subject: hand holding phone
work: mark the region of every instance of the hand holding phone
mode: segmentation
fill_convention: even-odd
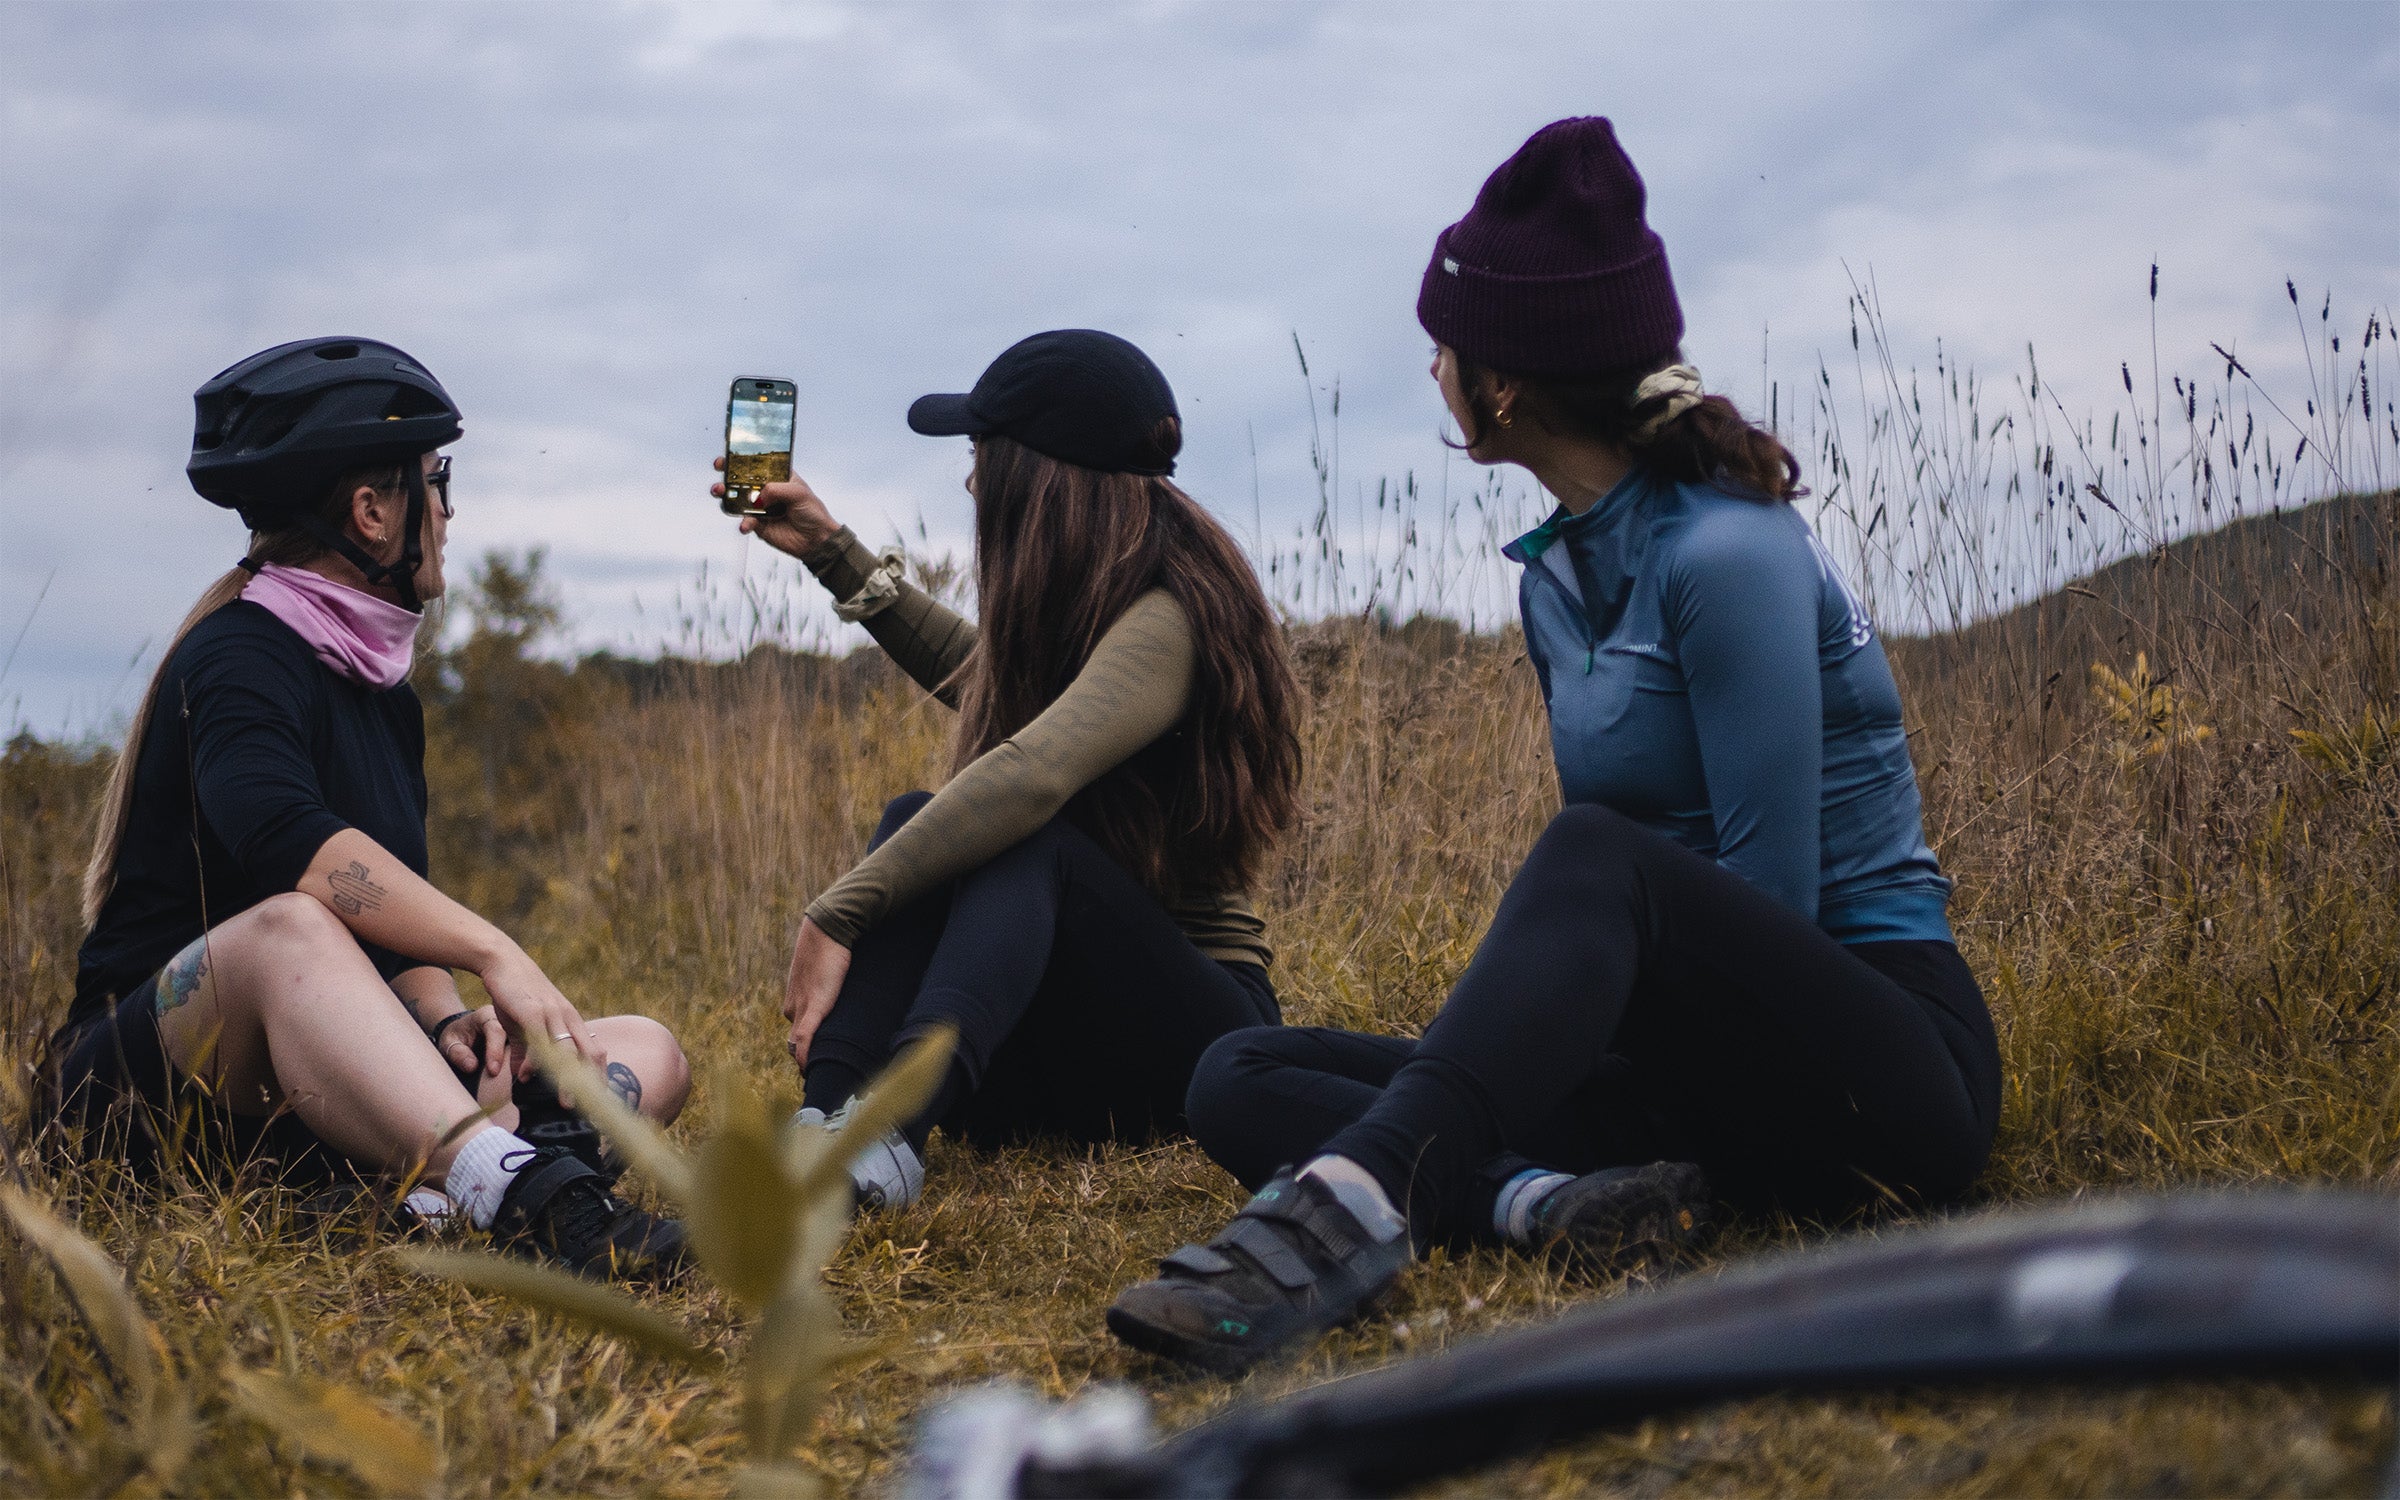
[[[841,526],[807,481],[796,475],[790,479],[765,485],[758,493],[752,509],[744,510],[740,528],[744,535],[754,535],[772,547],[802,559],[839,530]],[[711,493],[724,499],[728,493],[725,483],[711,485]],[[726,460],[718,457],[712,464],[720,473],[726,468]]]
[[[762,492],[767,485],[791,479],[796,387],[788,380],[747,377],[733,380],[729,393],[725,433],[724,480],[721,507],[728,514],[759,516],[769,514]]]

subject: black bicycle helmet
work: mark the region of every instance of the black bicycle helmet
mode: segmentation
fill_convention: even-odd
[[[287,343],[252,356],[219,373],[195,392],[195,433],[186,475],[200,496],[239,513],[254,532],[299,524],[361,568],[371,583],[391,582],[408,608],[418,607],[414,587],[426,501],[421,475],[407,465],[409,497],[403,557],[380,565],[317,513],[329,487],[346,471],[387,463],[400,464],[458,439],[463,429],[455,404],[432,374],[403,351],[387,343],[361,338],[320,338]]]

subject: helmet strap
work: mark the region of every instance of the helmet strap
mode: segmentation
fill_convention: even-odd
[[[421,462],[414,457],[403,464],[408,495],[405,513],[405,536],[401,557],[390,570],[401,607],[422,614],[423,602],[417,593],[416,576],[423,560],[423,535],[429,503]]]
[[[422,613],[423,603],[416,590],[416,574],[423,560],[422,534],[429,502],[421,468],[414,462],[403,465],[406,475],[405,537],[400,557],[391,563],[379,563],[341,528],[312,513],[300,516],[301,527],[359,569],[370,586],[390,585],[398,595],[398,604],[409,611]]]

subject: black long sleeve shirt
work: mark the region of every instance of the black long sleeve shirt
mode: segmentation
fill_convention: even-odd
[[[276,894],[294,890],[326,840],[346,828],[358,828],[421,876],[428,872],[422,705],[409,684],[376,690],[332,672],[296,633],[260,605],[237,599],[196,625],[175,649],[167,665],[134,771],[130,809],[113,888],[80,950],[70,1025],[137,988],[203,932]],[[387,980],[420,962],[370,945],[361,945]]]

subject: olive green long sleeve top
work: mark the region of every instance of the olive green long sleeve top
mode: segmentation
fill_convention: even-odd
[[[1197,653],[1189,621],[1170,593],[1158,588],[1139,597],[1097,642],[1088,662],[1055,701],[1023,729],[962,768],[914,817],[812,902],[806,916],[830,937],[850,948],[889,911],[973,870],[1042,828],[1078,793],[1181,722],[1189,703]],[[975,626],[912,583],[900,579],[896,598],[862,622],[881,648],[915,681],[944,704],[956,707],[955,677],[978,639]],[[1187,892],[1168,912],[1201,951],[1216,960],[1268,965],[1273,957],[1261,922],[1243,892]],[[880,560],[845,527],[802,559],[839,602],[853,600],[865,589]]]

